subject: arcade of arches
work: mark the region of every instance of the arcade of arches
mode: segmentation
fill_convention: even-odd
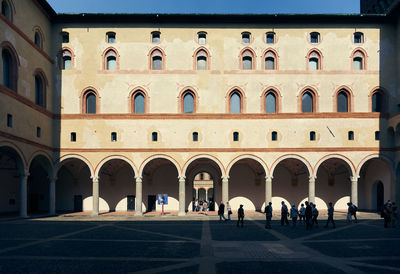
[[[356,164],[341,156],[324,156],[312,166],[306,158],[290,155],[279,157],[268,167],[260,157],[243,155],[229,162],[224,162],[215,157],[201,155],[190,158],[184,165],[169,156],[153,156],[141,163],[136,163],[125,157],[110,157],[100,162],[94,170],[92,164],[82,156],[70,156],[53,163],[45,153],[35,153],[29,162],[16,146],[2,145],[0,149],[0,172],[2,188],[0,195],[0,213],[18,212],[23,217],[39,213],[73,212],[88,211],[97,216],[98,212],[121,211],[134,211],[137,216],[150,211],[161,211],[161,206],[156,203],[156,194],[168,194],[168,202],[164,210],[178,212],[182,216],[188,211],[192,211],[195,199],[208,202],[210,210],[215,210],[221,201],[229,201],[234,210],[242,203],[247,211],[262,211],[266,202],[272,201],[274,210],[279,210],[281,201],[291,204],[301,205],[306,200],[312,201],[322,210],[326,209],[329,202],[333,203],[336,210],[346,210],[346,204],[350,201],[358,205],[360,209],[376,211],[386,200],[399,198],[399,186],[400,164],[395,168],[382,157],[371,157]]]

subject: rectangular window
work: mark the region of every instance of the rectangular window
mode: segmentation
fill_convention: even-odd
[[[269,44],[273,44],[275,41],[274,37],[275,37],[274,33],[267,33],[266,36],[266,43]]]
[[[198,133],[197,132],[193,132],[193,134],[192,138],[193,142],[197,142],[198,140]]]
[[[41,128],[39,127],[37,127],[36,132],[37,138],[40,138],[41,136]]]
[[[107,42],[110,43],[115,43],[116,41],[116,33],[112,32],[108,32],[107,35]]]
[[[246,33],[242,34],[242,43],[248,44],[249,42],[250,44],[250,35],[249,33]]]
[[[76,142],[76,132],[71,132],[70,137],[70,141],[72,142]]]
[[[348,140],[354,140],[354,132],[353,131],[349,131],[348,134]]]
[[[111,140],[112,142],[116,142],[117,140],[117,133],[116,132],[112,132],[111,135]]]
[[[233,141],[237,142],[238,140],[239,142],[239,133],[238,132],[234,132],[233,135]]]
[[[273,141],[277,141],[278,138],[277,133],[276,131],[273,131],[271,135],[271,140]]]
[[[378,141],[380,140],[380,131],[376,131],[375,134],[375,140]]]
[[[152,35],[152,43],[160,43],[160,33],[158,32],[153,32]]]
[[[316,133],[313,131],[311,131],[310,134],[310,141],[315,141],[316,139]]]
[[[13,116],[11,114],[7,114],[7,127],[12,128],[13,126]]]
[[[63,32],[62,35],[62,42],[65,43],[69,43],[69,33],[67,32]]]
[[[158,140],[158,133],[157,132],[153,132],[152,135],[152,140],[153,142],[157,142]]]
[[[201,44],[205,44],[206,42],[206,35],[205,33],[202,33],[198,34],[198,43]]]

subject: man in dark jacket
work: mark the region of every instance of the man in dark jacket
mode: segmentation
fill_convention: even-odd
[[[240,205],[240,208],[238,210],[238,218],[237,225],[239,228],[239,223],[241,223],[241,227],[243,227],[244,221],[244,212],[243,205]]]
[[[220,223],[222,220],[223,218],[225,222],[226,220],[226,218],[224,216],[224,212],[225,206],[223,202],[221,201],[220,205],[219,206],[218,212]]]
[[[288,217],[289,213],[288,212],[288,208],[285,203],[284,201],[280,202],[282,203],[281,212],[281,226],[285,225],[283,224],[289,225]]]
[[[336,228],[335,223],[333,218],[334,212],[334,210],[332,202],[329,202],[328,213],[328,218],[327,222],[325,226],[326,229],[331,221],[332,225],[333,223],[333,228]]]
[[[266,223],[265,228],[267,229],[271,229],[272,210],[272,204],[270,201],[269,203],[265,208],[266,219]]]
[[[306,230],[311,230],[312,228],[312,209],[308,201],[305,202],[306,208],[305,212],[306,224]]]

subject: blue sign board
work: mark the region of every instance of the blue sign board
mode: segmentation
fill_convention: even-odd
[[[157,194],[157,199],[158,205],[167,205],[168,203],[168,194]]]

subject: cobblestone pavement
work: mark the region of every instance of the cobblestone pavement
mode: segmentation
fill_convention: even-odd
[[[379,219],[364,219],[355,224],[348,224],[343,220],[338,220],[336,229],[323,227],[324,219],[320,219],[320,226],[308,232],[302,224],[295,228],[288,226],[281,227],[277,220],[273,221],[273,229],[265,230],[263,219],[251,215],[246,218],[244,228],[236,227],[236,221],[222,222],[216,221],[217,217],[167,218],[156,217],[152,218],[94,218],[68,217],[60,217],[19,220],[0,220],[0,273],[208,273],[376,273],[400,273],[400,228],[383,228],[383,221]]]

